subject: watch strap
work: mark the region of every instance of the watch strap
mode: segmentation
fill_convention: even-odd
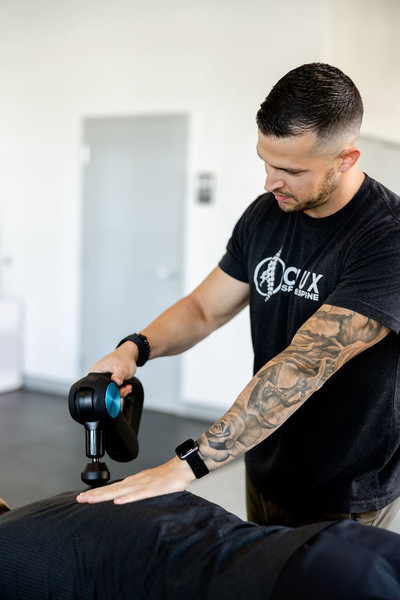
[[[204,476],[210,472],[204,462],[196,450],[192,451],[185,459],[188,463],[196,477],[198,479]]]
[[[150,345],[147,339],[147,337],[142,334],[135,333],[128,336],[121,340],[117,346],[118,349],[123,343],[130,341],[136,344],[138,348],[138,358],[136,363],[138,367],[142,366],[146,363],[149,358],[150,354]]]

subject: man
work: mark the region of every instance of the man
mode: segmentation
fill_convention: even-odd
[[[134,475],[117,484],[78,496],[79,503],[112,500],[118,504],[186,489],[194,479],[246,453],[248,517],[258,523],[294,526],[334,518],[349,518],[369,524],[387,527],[396,511],[400,494],[399,397],[398,375],[400,315],[400,198],[359,170],[357,141],[363,114],[362,98],[353,82],[337,68],[316,62],[292,70],[276,84],[257,113],[258,135],[257,151],[266,169],[266,193],[251,204],[237,224],[221,263],[196,290],[166,311],[138,335],[130,336],[114,351],[91,368],[95,371],[110,371],[118,385],[134,374],[137,366],[152,358],[183,352],[232,318],[249,303],[254,351],[254,376],[228,412],[202,435],[195,445],[189,441],[177,448],[178,456],[160,467]]]

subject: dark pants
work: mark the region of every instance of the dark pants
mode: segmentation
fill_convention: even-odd
[[[397,513],[400,507],[400,498],[382,509],[361,513],[311,513],[290,511],[277,505],[273,502],[264,498],[251,482],[247,474],[246,476],[246,493],[247,515],[248,520],[258,524],[267,526],[280,525],[288,527],[298,527],[313,523],[346,519],[359,522],[364,525],[374,526],[388,529],[393,519]]]

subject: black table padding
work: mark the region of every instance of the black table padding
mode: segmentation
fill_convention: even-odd
[[[79,505],[75,500],[76,492],[69,492],[14,510],[0,518],[0,596],[2,600],[126,600],[195,600],[199,599],[222,600],[288,600],[292,598],[354,600],[367,598],[400,599],[400,536],[351,522],[327,523],[306,526],[295,530],[283,527],[263,527],[245,522],[221,508],[188,492],[178,493],[120,506],[109,503]]]

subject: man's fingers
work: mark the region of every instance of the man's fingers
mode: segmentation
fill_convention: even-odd
[[[77,497],[77,501],[82,503],[87,502],[91,503],[99,501],[107,500],[111,500],[118,496],[118,491],[121,487],[122,482],[116,482],[116,483],[89,490],[85,492],[80,493]]]
[[[128,477],[122,481],[82,493],[77,496],[78,503],[89,503],[89,504],[113,500],[116,503],[124,503],[146,498],[159,494],[156,493],[155,486],[148,485],[148,480],[153,478],[147,476],[147,470],[138,474]]]
[[[136,371],[135,353],[134,350],[137,347],[133,343],[125,344],[111,353],[105,356],[89,368],[89,372],[102,373],[111,373],[111,378],[118,386],[122,386],[124,381],[130,379],[135,375]],[[127,395],[128,392],[125,389],[123,395]]]
[[[187,463],[176,457],[167,463],[153,469],[149,469],[127,478],[119,482],[82,493],[77,496],[78,503],[87,503],[91,504],[100,502],[113,500],[115,504],[122,504],[157,496],[186,490],[194,479],[194,475]]]
[[[123,398],[130,394],[132,391],[132,387],[131,385],[127,385],[119,388],[121,398]],[[115,382],[119,385],[121,385],[117,383],[118,382]]]

